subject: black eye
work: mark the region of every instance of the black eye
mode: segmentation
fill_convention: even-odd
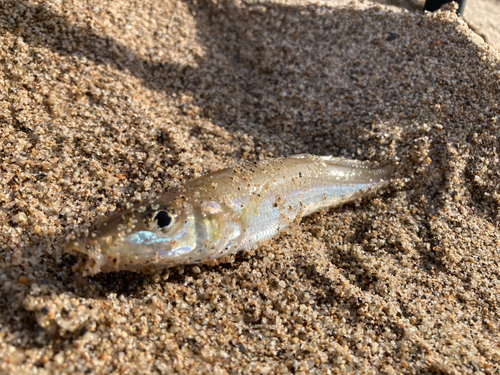
[[[167,227],[171,224],[172,220],[172,218],[171,214],[166,211],[158,211],[154,217],[153,220],[157,222],[157,224],[158,228],[162,229]]]

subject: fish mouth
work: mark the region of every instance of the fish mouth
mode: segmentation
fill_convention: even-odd
[[[118,271],[118,259],[110,256],[102,249],[101,245],[98,241],[87,238],[83,239],[73,240],[68,243],[66,247],[67,252],[78,255],[78,262],[72,267],[73,271],[79,271],[85,276],[92,276],[100,272]]]
[[[77,262],[73,265],[72,270],[80,273],[84,276],[93,276],[102,272],[104,273],[122,271],[145,272],[159,268],[159,265],[153,262],[148,264],[147,260],[139,261],[133,257],[128,257],[115,250],[115,251],[108,248],[105,243],[106,241],[101,238],[99,241],[91,238],[83,237],[78,239],[69,241],[65,248],[67,253],[73,254],[77,256]],[[104,246],[102,243],[101,239],[104,241]]]

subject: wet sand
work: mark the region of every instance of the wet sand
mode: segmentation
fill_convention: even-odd
[[[314,3],[310,2],[169,1],[63,2],[7,1],[0,9],[0,251],[3,262],[0,271],[0,373],[266,373],[424,373],[477,374],[498,372],[500,359],[500,182],[499,135],[500,56],[449,10],[435,14],[412,13],[367,2]],[[178,267],[149,275],[124,272],[86,277],[72,270],[77,259],[61,250],[63,237],[89,229],[97,218],[199,175],[243,161],[300,153],[337,156],[397,165],[395,181],[373,197],[307,217],[270,242],[225,264]]]

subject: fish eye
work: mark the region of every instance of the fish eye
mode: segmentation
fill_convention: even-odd
[[[167,228],[172,222],[173,220],[172,216],[169,212],[162,210],[156,213],[153,217],[153,221],[156,221],[158,228],[161,229]]]

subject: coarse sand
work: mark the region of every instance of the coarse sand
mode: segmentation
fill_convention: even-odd
[[[22,374],[193,373],[229,374],[330,373],[416,373],[479,374],[500,372],[500,142],[500,56],[455,15],[453,6],[432,15],[366,2],[336,2],[197,0],[186,1],[0,0],[0,373]],[[373,197],[308,217],[257,250],[238,255],[233,262],[217,265],[185,266],[150,274],[123,272],[84,277],[71,269],[77,260],[60,248],[65,236],[89,229],[98,217],[207,172],[239,162],[300,153],[341,156],[380,163],[393,162],[397,167],[395,180]]]

